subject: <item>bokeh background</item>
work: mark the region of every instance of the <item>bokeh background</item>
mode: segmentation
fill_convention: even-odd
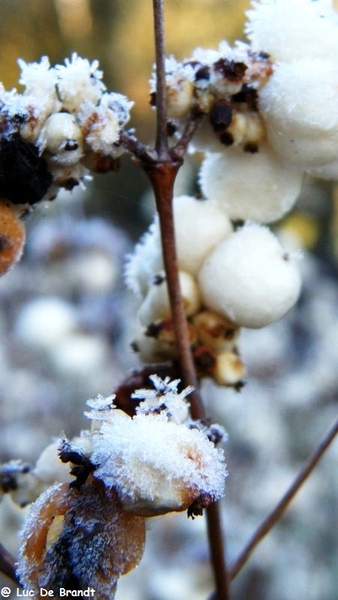
[[[41,203],[27,221],[27,246],[21,263],[0,281],[0,461],[18,458],[33,463],[48,443],[63,431],[70,437],[88,425],[83,414],[86,399],[100,393],[106,396],[138,361],[130,349],[136,308],[134,299],[125,291],[122,274],[124,258],[152,218],[153,204],[146,177],[126,155],[119,173],[97,177],[84,188],[61,194],[53,203]],[[294,212],[275,226],[280,236],[295,251],[302,249],[303,294],[297,307],[282,322],[259,331],[242,331],[241,350],[249,371],[247,385],[240,394],[205,382],[205,396],[210,414],[225,426],[230,438],[225,447],[229,473],[227,492],[223,505],[229,559],[234,558],[250,535],[285,490],[306,457],[337,414],[338,360],[337,270],[338,252],[338,192],[331,184],[308,179]],[[18,56],[31,63],[48,54],[51,64],[61,62],[74,51],[90,60],[99,59],[107,89],[123,93],[135,101],[130,124],[143,142],[152,143],[155,115],[149,104],[148,82],[153,62],[151,0],[0,0],[0,78],[7,89],[18,86]],[[338,450],[336,441],[274,532],[263,542],[234,584],[233,600],[337,600],[338,578],[338,479],[337,470]],[[189,521],[185,515],[173,515],[157,520],[150,528],[145,556],[137,570],[121,580],[116,600],[206,600],[214,588],[209,568],[204,518]],[[250,4],[245,0],[166,0],[167,53],[184,59],[197,46],[217,48],[220,39],[243,39],[244,12]],[[27,510],[18,510],[6,496],[0,504],[0,540],[14,555],[17,551],[19,534]],[[188,157],[177,184],[177,193],[198,191],[195,180],[199,158]]]

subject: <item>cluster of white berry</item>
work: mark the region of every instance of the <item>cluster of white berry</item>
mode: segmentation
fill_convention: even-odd
[[[45,167],[49,175],[40,186],[45,188],[40,190],[32,189],[31,194],[25,197],[24,191],[21,198],[8,198],[17,203],[34,203],[46,195],[51,198],[56,192],[55,187],[63,187],[71,189],[82,180],[89,171],[104,172],[114,168],[114,160],[121,156],[120,132],[128,120],[132,103],[123,95],[116,93],[106,93],[106,87],[102,81],[102,71],[98,70],[98,61],[90,62],[74,53],[70,60],[65,58],[65,64],[51,67],[47,57],[43,57],[39,63],[26,63],[20,58],[19,63],[21,70],[19,82],[24,88],[23,94],[15,90],[5,91],[2,85],[0,92],[0,120],[2,149],[8,153],[13,146],[12,153],[24,155],[28,144],[32,144],[40,170]],[[29,165],[26,163],[26,181],[29,175]],[[20,159],[16,158],[17,169]],[[8,188],[11,182],[7,182]]]
[[[249,44],[237,43],[233,49],[223,41],[216,51],[197,49],[189,59],[179,63],[172,57],[166,61],[166,79],[168,95],[168,112],[173,135],[182,130],[192,113],[204,113],[204,121],[192,141],[191,151],[204,151],[199,177],[202,199],[184,196],[174,198],[174,207],[180,280],[192,347],[196,364],[209,364],[202,374],[211,375],[219,384],[234,385],[243,378],[244,368],[237,354],[236,341],[240,327],[260,328],[280,319],[293,307],[300,294],[301,282],[294,255],[287,251],[266,225],[279,220],[292,209],[300,192],[305,173],[326,178],[337,178],[338,113],[336,99],[338,72],[336,61],[338,15],[329,1],[263,0],[253,3],[246,26]],[[140,331],[134,344],[143,361],[169,360],[177,356],[161,256],[159,227],[156,219],[137,246],[126,267],[126,280],[129,287],[142,297],[138,317]],[[271,23],[278,23],[276,35],[271,35]],[[153,103],[157,105],[154,90],[155,73],[152,82]]]

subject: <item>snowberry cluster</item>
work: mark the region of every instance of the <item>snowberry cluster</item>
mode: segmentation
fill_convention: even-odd
[[[190,341],[199,374],[212,376],[220,385],[238,385],[245,375],[245,369],[238,355],[237,346],[240,327],[261,328],[281,318],[294,305],[299,295],[301,284],[300,277],[292,256],[285,250],[276,237],[266,226],[251,222],[234,229],[221,202],[217,199],[202,200],[195,197],[179,196],[174,199],[174,216],[176,231],[179,273],[183,301],[189,328]],[[162,264],[158,222],[156,218],[149,230],[136,247],[126,266],[126,281],[130,288],[139,295],[141,302],[138,312],[139,330],[134,346],[143,361],[152,362],[175,359],[177,355],[166,282]]]
[[[174,199],[174,208],[180,278],[192,349],[201,375],[211,375],[220,384],[237,384],[243,378],[244,368],[237,355],[236,341],[240,327],[260,328],[280,319],[291,309],[299,297],[301,282],[294,258],[265,225],[279,220],[292,209],[300,192],[305,173],[326,178],[337,178],[338,115],[336,97],[338,71],[336,63],[338,16],[329,1],[263,0],[252,4],[246,27],[249,43],[237,43],[233,49],[223,41],[215,51],[197,49],[190,58],[180,62],[171,57],[166,62],[169,128],[174,136],[182,131],[188,119],[195,114],[204,114],[204,121],[192,141],[191,150],[205,152],[198,177],[203,198],[178,197]],[[156,217],[148,232],[140,241],[126,267],[126,279],[128,286],[142,298],[138,316],[140,330],[134,344],[144,361],[173,359],[177,356],[161,257],[159,228]],[[152,103],[156,106],[155,73],[151,82]],[[271,35],[271,23],[278,23],[276,35]]]
[[[70,190],[87,178],[89,173],[104,173],[118,168],[118,160],[123,151],[120,141],[121,132],[128,120],[132,103],[123,95],[116,93],[107,93],[97,61],[92,63],[73,54],[70,60],[66,59],[65,64],[51,67],[47,57],[43,57],[39,63],[28,64],[20,59],[21,76],[19,82],[25,88],[21,94],[16,90],[6,91],[0,83],[0,275],[4,274],[21,256],[25,240],[25,231],[20,220],[29,207],[43,199],[53,199],[60,187]]]

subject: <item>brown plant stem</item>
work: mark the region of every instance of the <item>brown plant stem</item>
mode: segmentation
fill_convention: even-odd
[[[206,512],[209,544],[211,557],[211,561],[213,565],[216,587],[216,593],[212,596],[213,600],[230,600],[230,578],[226,563],[226,549],[225,538],[221,521],[220,502],[216,502],[209,505]]]
[[[171,152],[168,145],[167,124],[167,96],[165,72],[165,57],[163,0],[153,0],[157,82],[156,89],[157,123],[155,148],[157,155],[157,163],[141,160],[141,164],[150,179],[154,193],[159,216],[162,244],[162,249],[174,329],[183,383],[194,387],[194,392],[189,396],[191,415],[193,419],[205,419],[206,415],[203,401],[201,397],[189,340],[187,322],[184,311],[179,281],[179,277],[175,239],[173,207],[173,198],[175,178],[182,163],[184,151],[199,122],[201,117],[192,119],[177,146]],[[207,516],[211,557],[217,591],[217,600],[229,600],[229,580],[224,552],[223,539],[218,505],[214,504],[207,508]]]
[[[276,506],[272,511],[262,522],[258,527],[249,541],[236,559],[230,564],[229,571],[231,580],[234,579],[245,564],[254,550],[257,546],[283,515],[285,511],[305,481],[314,469],[333,440],[338,433],[338,418],[315,450],[310,456],[301,469],[299,473],[289,488]]]
[[[2,544],[0,544],[0,572],[2,573],[11,580],[15,583],[20,586],[19,580],[16,574],[16,565],[15,560],[10,553],[6,550]]]

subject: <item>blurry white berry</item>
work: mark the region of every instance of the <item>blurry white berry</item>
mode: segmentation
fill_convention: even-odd
[[[213,251],[204,263],[199,275],[199,281],[202,300],[205,306],[226,315],[240,326],[251,328],[257,328],[262,327],[280,319],[293,307],[300,293],[301,282],[299,273],[292,259],[281,245],[273,233],[266,228],[255,224],[248,224],[233,234]]]
[[[272,76],[260,92],[259,103],[261,114],[266,123],[269,141],[276,152],[286,160],[300,166],[304,169],[315,168],[337,159],[338,132],[337,89],[338,85],[338,67],[335,61],[305,58],[294,62],[276,64]]]
[[[250,220],[266,223],[278,220],[292,208],[301,190],[303,175],[302,170],[286,163],[281,159],[266,144],[259,147],[259,151],[253,154],[239,149],[230,149],[220,153],[210,153],[203,162],[200,171],[200,183],[203,194],[211,200],[216,200],[219,205],[231,219]]]

